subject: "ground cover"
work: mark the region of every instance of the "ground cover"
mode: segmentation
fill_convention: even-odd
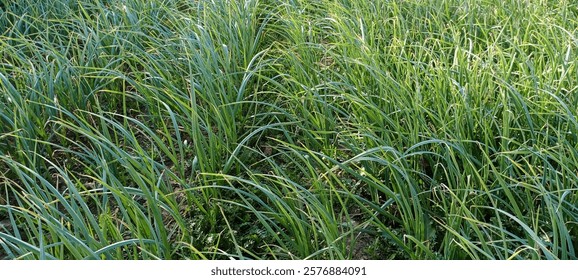
[[[366,1],[334,0],[235,1],[231,0],[67,0],[43,1],[20,0],[1,5],[0,22],[0,257],[14,259],[576,259],[578,243],[578,4],[573,1],[382,0]]]

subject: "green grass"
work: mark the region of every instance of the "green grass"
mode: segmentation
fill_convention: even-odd
[[[0,258],[23,259],[578,259],[578,7],[575,1],[471,0],[400,1],[296,0],[273,1],[259,0],[70,0],[42,1],[20,0],[4,4],[0,17]]]

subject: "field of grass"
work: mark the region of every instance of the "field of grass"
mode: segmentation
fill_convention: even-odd
[[[568,0],[50,0],[2,1],[0,16],[0,258],[13,259],[578,259],[578,2]]]

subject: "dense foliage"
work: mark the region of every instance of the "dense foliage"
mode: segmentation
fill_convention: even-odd
[[[19,259],[547,259],[577,259],[578,240],[578,2],[570,0],[542,1],[506,0],[292,0],[274,1],[244,0],[18,0],[3,2],[0,23],[0,258]]]

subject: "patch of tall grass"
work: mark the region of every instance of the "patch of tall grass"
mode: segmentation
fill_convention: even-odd
[[[0,257],[12,259],[533,259],[577,259],[578,229],[578,71],[578,5],[570,1],[367,1],[161,0],[39,1],[20,0],[5,5],[0,16]]]

